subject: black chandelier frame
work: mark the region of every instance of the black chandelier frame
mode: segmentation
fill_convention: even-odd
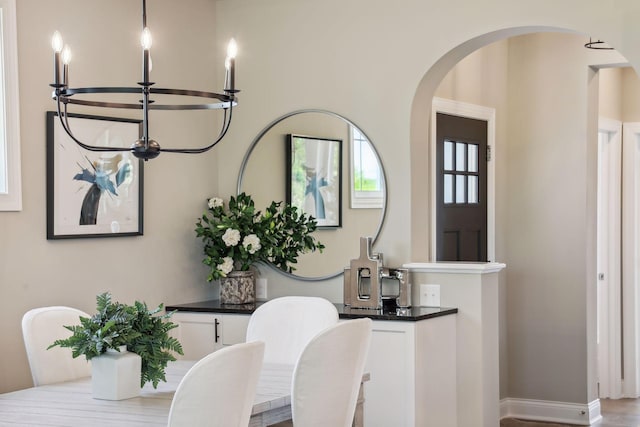
[[[162,152],[190,154],[198,154],[206,152],[212,148],[224,138],[230,126],[234,107],[238,102],[236,95],[239,91],[234,86],[234,71],[235,61],[233,57],[227,59],[227,76],[225,84],[224,93],[218,93],[194,90],[159,88],[152,87],[156,83],[149,81],[150,67],[149,46],[143,49],[143,78],[137,87],[90,87],[68,88],[68,65],[64,63],[64,82],[59,82],[59,51],[55,51],[54,62],[54,83],[49,85],[54,88],[51,98],[56,101],[58,117],[64,130],[71,139],[84,149],[97,152],[130,152],[138,158],[146,160],[155,158]],[[68,104],[92,107],[105,108],[142,110],[142,137],[129,147],[112,147],[96,146],[82,142],[73,133],[68,120]],[[210,144],[200,148],[165,148],[149,137],[149,110],[217,110],[223,110],[224,115],[218,136]],[[135,103],[102,101],[82,99],[82,96],[91,94],[136,94],[141,95],[142,99]],[[214,100],[209,102],[182,104],[165,104],[157,103],[151,99],[151,95],[164,95],[183,96]],[[142,17],[143,31],[147,28],[146,9],[146,0],[142,0]]]

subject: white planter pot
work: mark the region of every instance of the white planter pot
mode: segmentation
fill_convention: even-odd
[[[92,371],[92,394],[94,399],[113,400],[121,400],[135,397],[140,395],[141,361],[141,356],[126,350],[126,346],[121,346],[119,352],[113,349],[110,349],[102,355],[91,359]]]

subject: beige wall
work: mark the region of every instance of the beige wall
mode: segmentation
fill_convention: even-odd
[[[126,0],[111,0],[107,2],[20,0],[17,3],[23,196],[23,210],[19,212],[0,212],[0,334],[5,350],[0,368],[0,392],[31,386],[31,380],[22,341],[20,321],[23,313],[34,307],[49,305],[70,305],[92,313],[95,307],[95,294],[109,290],[120,301],[146,300],[149,305],[197,300],[213,296],[213,289],[205,280],[206,270],[201,264],[201,247],[194,237],[195,220],[206,207],[205,198],[217,192],[217,152],[196,156],[163,155],[145,164],[144,207],[144,236],[135,237],[46,241],[45,111],[54,109],[48,85],[52,78],[51,34],[58,28],[72,48],[74,57],[70,72],[72,85],[134,85],[140,78],[139,28],[141,24],[140,2]],[[211,90],[222,85],[222,59],[214,57],[220,50],[211,23],[215,20],[214,5],[209,0],[190,0],[179,5],[172,0],[155,0],[149,4],[149,24],[154,34],[154,78],[160,86]],[[153,116],[151,128],[154,137],[165,146],[210,140],[211,126],[202,120],[190,121],[181,118],[176,122]],[[185,27],[196,31],[182,31]]]
[[[623,91],[623,83],[622,79],[624,68],[606,68],[599,71],[598,85],[599,89],[598,107],[599,117],[607,118],[613,120],[622,121],[623,115],[623,107],[622,103]]]
[[[623,89],[622,94],[622,108],[623,114],[622,118],[623,122],[640,122],[640,102],[638,101],[640,98],[640,80],[635,70],[630,67],[622,68],[622,85]]]
[[[640,121],[640,103],[638,99],[640,92],[640,82],[635,71],[632,67],[619,67],[615,68],[604,68],[599,70],[599,97],[598,104],[600,117],[611,119],[623,122],[636,122]]]
[[[587,397],[587,308],[586,289],[595,285],[594,276],[587,276],[587,261],[595,261],[594,248],[588,245],[596,230],[589,224],[589,212],[595,209],[587,195],[587,177],[597,172],[588,157],[596,147],[587,143],[587,105],[588,51],[580,45],[581,37],[540,34],[515,38],[510,41],[509,58],[509,91],[518,96],[510,96],[508,167],[509,190],[507,252],[504,260],[508,266],[506,274],[509,288],[507,299],[509,371],[509,397],[574,402],[584,402]]]
[[[213,294],[203,282],[205,271],[200,264],[200,248],[193,237],[193,222],[210,193],[233,194],[240,160],[253,138],[268,122],[289,111],[312,107],[335,111],[353,120],[375,141],[389,176],[389,212],[378,247],[390,264],[428,260],[428,193],[423,186],[428,172],[427,142],[430,102],[437,86],[454,64],[481,46],[513,35],[556,28],[596,34],[614,46],[634,65],[640,64],[640,29],[636,22],[640,7],[635,0],[595,2],[542,0],[517,2],[507,0],[427,2],[409,1],[401,6],[381,0],[323,1],[189,0],[189,4],[158,0],[150,3],[150,19],[163,29],[182,29],[170,34],[161,32],[154,41],[156,46],[171,45],[171,54],[154,54],[154,79],[160,82],[181,73],[166,85],[213,88],[212,80],[221,84],[220,65],[223,41],[233,34],[240,44],[237,79],[241,98],[229,136],[213,153],[196,157],[163,156],[146,165],[145,237],[47,242],[45,238],[44,112],[53,107],[48,99],[51,56],[48,40],[54,29],[77,36],[69,41],[79,61],[71,73],[79,84],[136,82],[139,56],[137,49],[137,3],[123,0],[103,2],[19,0],[18,8],[24,208],[20,213],[0,213],[1,335],[9,352],[0,369],[1,389],[10,390],[30,384],[20,336],[20,317],[28,308],[50,304],[69,304],[91,312],[95,293],[109,288],[118,299],[142,298],[151,303],[196,300]],[[518,134],[516,144],[503,152],[505,169],[498,172],[498,192],[506,192],[496,222],[507,229],[497,243],[498,261],[506,261],[509,290],[507,322],[510,327],[508,396],[583,403],[592,398],[590,366],[585,355],[592,334],[586,325],[594,311],[587,279],[592,222],[585,210],[593,205],[592,153],[586,143],[586,95],[575,97],[590,81],[581,59],[556,55],[557,45],[542,37],[534,42],[521,41],[518,50],[509,49],[509,69],[520,75],[507,83],[530,101],[509,100],[509,131]],[[269,297],[287,294],[311,294],[341,301],[341,279],[303,284],[269,272]],[[197,140],[209,130],[193,125],[184,130],[158,120],[158,140]],[[559,72],[574,72],[577,66],[584,72],[564,87],[553,83]],[[530,64],[534,54],[558,67],[546,69]],[[568,134],[555,120],[570,120],[578,130]],[[571,96],[557,96],[552,104],[540,96],[570,90]],[[553,124],[548,135],[539,127],[540,119]],[[152,267],[140,268],[140,261],[152,262]],[[526,77],[536,84],[517,84]],[[569,117],[552,112],[571,110]],[[524,210],[525,205],[547,209]]]

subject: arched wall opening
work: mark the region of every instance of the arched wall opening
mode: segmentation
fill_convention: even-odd
[[[496,177],[499,203],[497,219],[502,240],[498,239],[497,261],[507,263],[507,268],[501,275],[501,290],[505,291],[507,286],[517,289],[501,302],[501,327],[510,323],[519,340],[517,346],[507,347],[506,333],[501,331],[501,398],[511,397],[550,400],[549,390],[553,389],[558,402],[590,402],[597,397],[596,383],[595,318],[595,233],[597,101],[597,71],[585,65],[574,83],[583,93],[578,99],[558,99],[566,108],[574,110],[575,125],[573,133],[557,132],[555,144],[527,124],[528,117],[534,114],[535,98],[509,104],[509,136],[517,135],[516,127],[524,123],[523,132],[529,131],[533,136],[508,147],[501,141],[499,157],[503,163]],[[443,56],[424,76],[418,87],[412,104],[410,134],[412,200],[411,248],[413,261],[432,261],[430,225],[431,193],[424,188],[430,188],[431,177],[430,158],[430,120],[432,99],[444,77],[462,59],[476,50],[500,40],[531,34],[543,34],[536,42],[547,49],[554,42],[544,34],[562,33],[577,40],[586,37],[575,31],[549,27],[520,27],[491,32],[463,43]],[[539,219],[525,216],[534,212],[552,226],[547,235],[530,236],[539,231],[535,225],[529,230],[522,229]],[[572,389],[552,384],[563,370],[581,385]],[[573,361],[560,361],[557,367],[549,367],[557,353],[580,350]],[[599,52],[598,63],[612,64],[620,61],[620,55]],[[525,179],[510,186],[508,180],[520,171],[537,179]],[[572,325],[572,336],[565,336],[558,324],[564,320]],[[519,78],[522,85],[526,76],[540,70],[523,66]],[[565,175],[569,178],[559,184],[563,189],[554,193],[551,179],[562,180]],[[543,212],[541,206],[546,196],[554,207]],[[568,163],[576,168],[564,170],[558,165],[575,155]],[[561,58],[557,59],[560,73],[567,71]],[[518,84],[511,81],[509,87],[512,91]],[[542,148],[528,151],[528,145]],[[527,48],[521,41],[516,47]],[[565,306],[567,316],[561,315]],[[555,313],[545,317],[544,312]],[[548,344],[552,350],[543,349]],[[536,181],[544,183],[536,187]]]
[[[431,103],[438,87],[447,74],[464,58],[476,51],[495,42],[526,34],[543,33],[557,33],[580,34],[576,31],[563,28],[544,26],[530,26],[528,27],[506,28],[481,35],[462,43],[442,56],[425,74],[419,83],[414,96],[411,110],[410,129],[412,208],[411,239],[411,247],[412,261],[426,261],[434,259],[429,249],[429,244],[424,244],[431,241],[429,219],[423,215],[416,215],[415,212],[424,212],[430,209],[429,203],[430,195],[424,193],[424,183],[429,182],[429,169],[424,167],[424,160],[429,158],[430,121],[424,119],[431,115]],[[616,63],[621,58],[617,52],[612,54],[603,54],[603,63]]]

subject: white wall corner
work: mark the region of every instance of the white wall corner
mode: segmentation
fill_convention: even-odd
[[[602,420],[601,410],[600,399],[596,399],[594,400],[588,404],[589,412],[589,423],[592,424],[601,420]]]
[[[590,425],[601,420],[600,405],[599,398],[587,404],[583,404],[525,399],[506,398],[501,400],[500,405],[500,418],[516,418],[526,420],[532,420],[544,422],[551,422],[582,425]]]

